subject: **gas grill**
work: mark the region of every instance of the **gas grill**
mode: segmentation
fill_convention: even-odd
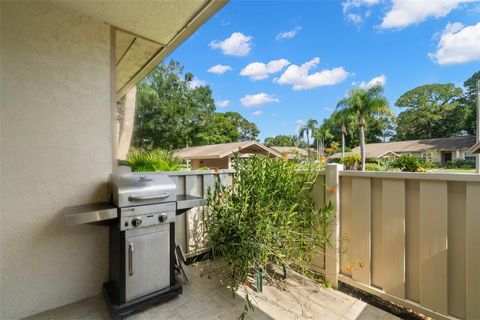
[[[181,286],[177,285],[175,279],[175,238],[176,186],[173,180],[166,175],[158,174],[147,174],[126,172],[111,175],[112,202],[118,209],[118,223],[109,227],[109,238],[110,242],[109,253],[109,281],[104,286],[104,292],[110,308],[113,313],[122,317],[144,308],[146,304],[154,304],[175,296],[182,292]]]
[[[178,195],[175,182],[167,175],[160,173],[133,173],[123,168],[116,174],[112,174],[109,185],[111,198],[110,204],[103,204],[65,208],[64,213],[66,225],[85,223],[106,224],[109,228],[109,281],[104,284],[103,289],[106,302],[113,316],[118,318],[122,318],[135,312],[143,310],[151,305],[157,304],[176,296],[182,293],[182,287],[176,282],[175,275],[179,260],[176,255],[177,249],[175,243],[175,221],[176,213],[183,212],[192,207],[206,204],[204,199],[187,195]]]

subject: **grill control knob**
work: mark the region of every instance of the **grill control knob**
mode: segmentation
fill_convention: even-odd
[[[158,217],[158,221],[161,223],[165,223],[168,219],[168,218],[167,214],[162,214]]]
[[[134,218],[131,223],[133,223],[131,224],[135,227],[137,227],[141,226],[142,223],[142,219],[140,218]]]

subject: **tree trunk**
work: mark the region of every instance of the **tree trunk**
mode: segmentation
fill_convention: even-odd
[[[342,133],[342,159],[345,155],[345,135],[346,134]]]
[[[129,151],[131,140],[133,133],[133,128],[135,112],[136,98],[136,87],[133,87],[126,95],[125,100],[124,111],[124,115],[120,131],[120,136],[118,145],[117,158],[120,160],[125,160]]]
[[[307,158],[309,162],[311,161],[310,154],[310,148],[309,137],[309,133],[307,130]]]
[[[364,171],[365,171],[365,164],[366,160],[365,157],[365,131],[364,133],[365,122],[364,115],[360,113],[359,120],[360,139],[361,159],[361,170]]]

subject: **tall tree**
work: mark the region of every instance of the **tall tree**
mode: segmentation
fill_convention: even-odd
[[[297,135],[278,135],[274,137],[269,137],[265,138],[264,143],[267,147],[276,147],[274,146],[281,147],[289,147],[298,146],[300,145],[299,140]]]
[[[356,125],[356,119],[353,113],[348,109],[345,109],[334,112],[331,117],[333,122],[336,126],[340,128],[341,137],[342,157],[344,157],[345,153],[345,138],[347,134],[352,132],[352,130]]]
[[[322,156],[326,155],[325,154],[325,141],[333,137],[327,125],[325,125],[326,121],[326,119],[325,119],[323,124],[318,127],[314,128],[312,132],[312,136],[315,138],[315,142],[317,146],[317,152]]]
[[[154,70],[138,85],[137,100],[137,111],[135,117],[133,144],[138,148],[152,149],[152,148],[175,149],[190,146],[246,140],[255,140],[259,133],[258,128],[239,114],[235,112],[217,113],[211,89],[207,86],[193,87],[193,76],[190,72],[184,74],[183,68],[178,62],[170,61],[169,63],[161,64]]]
[[[255,124],[250,122],[244,118],[237,112],[227,112],[223,113],[213,113],[203,130],[198,133],[195,145],[203,145],[223,143],[251,140],[256,140],[259,133],[259,131]]]
[[[477,71],[469,78],[464,82],[465,94],[465,103],[467,110],[467,114],[464,127],[465,131],[470,134],[475,135],[476,133],[475,128],[476,130],[477,109],[476,105],[477,101],[477,84],[480,79],[480,71]]]
[[[306,136],[307,142],[307,150],[308,158],[310,161],[310,137],[313,131],[316,127],[318,124],[317,120],[312,119],[308,119],[306,123],[299,128],[299,138],[303,140]]]
[[[337,110],[349,110],[345,112],[351,113],[357,117],[359,130],[361,154],[361,167],[363,172],[365,169],[365,133],[366,119],[370,117],[393,114],[389,106],[387,100],[383,95],[383,87],[380,85],[376,85],[366,89],[360,88],[353,89],[349,92],[349,96],[339,101],[337,105]]]
[[[404,93],[396,102],[396,106],[407,109],[400,113],[398,117],[395,139],[400,140],[422,139],[450,137],[458,134],[465,130],[465,120],[468,114],[466,106],[462,103],[463,97],[463,90],[451,84],[429,84],[417,87]]]

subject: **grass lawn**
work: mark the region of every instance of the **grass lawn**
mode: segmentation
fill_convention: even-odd
[[[427,171],[432,172],[443,172],[448,173],[446,172],[464,173],[476,173],[476,169],[453,169],[441,168],[438,168],[434,169],[430,169]]]

